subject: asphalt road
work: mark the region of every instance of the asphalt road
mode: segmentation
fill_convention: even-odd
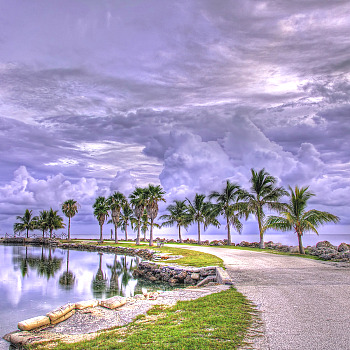
[[[249,251],[220,248],[187,246],[187,248],[201,251],[216,255],[222,258],[229,274],[233,280],[236,288],[256,305],[257,309],[261,312],[263,336],[254,343],[254,349],[289,350],[350,350],[350,264],[325,262],[302,258]]]

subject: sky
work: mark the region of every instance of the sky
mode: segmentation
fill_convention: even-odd
[[[160,207],[161,212],[175,199],[193,198],[195,193],[209,194],[212,190],[221,190],[227,178],[249,190],[250,169],[265,169],[284,186],[308,186],[316,195],[310,202],[310,207],[331,212],[341,218],[340,224],[325,226],[320,232],[349,234],[350,224],[350,141],[350,2],[341,0],[273,1],[227,0],[130,1],[112,0],[52,0],[46,1],[0,0],[0,235],[11,232],[16,215],[22,215],[27,207],[35,214],[44,209],[58,209],[65,200],[73,198],[81,204],[81,209],[72,222],[72,233],[98,234],[98,222],[93,216],[92,204],[97,196],[107,196],[116,190],[128,194],[137,186],[160,184],[166,191],[167,202]],[[257,222],[251,217],[244,227],[245,234],[257,232]],[[219,229],[208,230],[213,237],[225,233],[225,224]],[[188,231],[195,234],[195,226]]]

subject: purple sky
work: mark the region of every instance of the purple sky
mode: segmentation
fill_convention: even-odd
[[[36,213],[51,206],[56,209],[68,198],[75,198],[83,207],[73,221],[73,232],[97,233],[98,225],[92,214],[92,205],[97,195],[109,195],[114,189],[129,193],[135,185],[161,184],[167,192],[167,203],[201,191],[209,195],[211,190],[220,189],[227,178],[248,188],[250,168],[260,169],[264,167],[284,185],[308,185],[317,195],[312,201],[312,207],[333,212],[341,217],[341,224],[325,228],[326,232],[348,233],[350,204],[350,104],[350,4],[348,0],[268,1],[233,0],[229,1],[200,0],[156,1],[77,0],[37,1],[0,0],[0,235],[11,231],[16,215],[22,215],[27,207]],[[258,230],[252,218],[245,228],[247,233]]]

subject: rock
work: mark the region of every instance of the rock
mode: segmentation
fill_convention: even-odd
[[[299,253],[299,247],[297,246],[292,246],[290,247],[289,248],[289,252],[292,253]]]
[[[38,316],[19,322],[18,324],[18,328],[23,331],[28,331],[50,324],[50,318],[46,316]]]
[[[51,323],[52,323],[58,319],[61,318],[68,313],[74,309],[75,309],[75,305],[76,304],[68,303],[48,313],[47,313],[46,317],[47,315],[50,319]]]
[[[195,280],[199,280],[200,276],[200,274],[198,273],[192,273],[191,275],[191,279]]]
[[[98,306],[99,302],[98,300],[89,300],[85,301],[78,302],[75,304],[75,308],[79,310],[84,309],[89,307],[93,307]]]
[[[350,251],[350,245],[349,245],[345,243],[341,243],[338,247],[338,252]]]
[[[336,250],[338,249],[334,246],[328,241],[320,241],[322,242],[318,242],[316,245],[316,248],[331,248],[335,250]]]
[[[119,296],[115,296],[101,301],[100,304],[102,306],[110,309],[114,309],[123,305],[127,302],[126,298],[124,297]]]

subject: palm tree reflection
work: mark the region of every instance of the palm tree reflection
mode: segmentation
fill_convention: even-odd
[[[70,290],[74,287],[76,277],[75,276],[73,273],[74,272],[69,271],[69,248],[67,251],[67,258],[66,267],[66,271],[63,272],[59,279],[59,284],[63,289]]]

